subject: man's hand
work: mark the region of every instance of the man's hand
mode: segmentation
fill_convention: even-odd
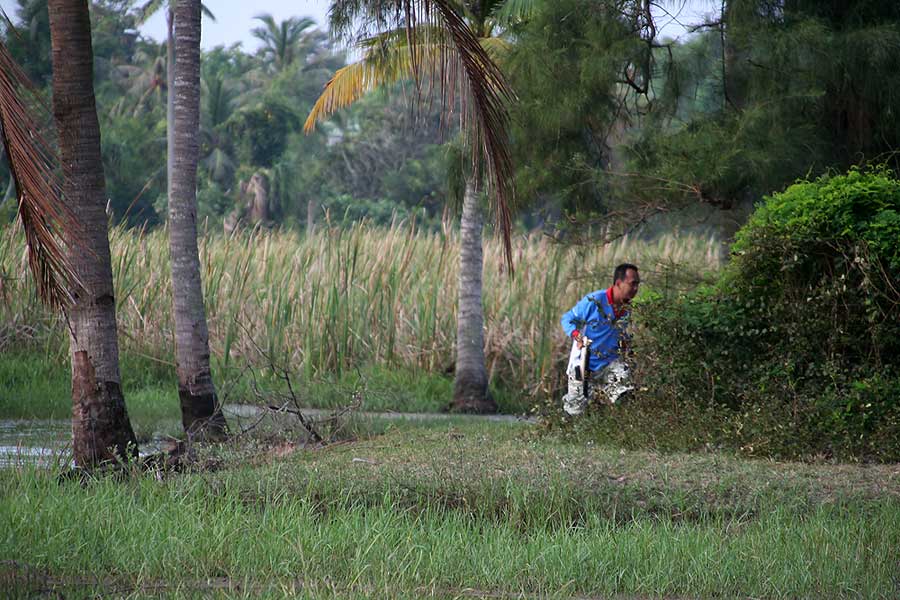
[[[574,330],[572,336],[578,349],[582,349],[586,343],[590,345],[592,341],[583,334],[576,330]]]
[[[584,336],[577,330],[572,332],[572,337],[574,340],[578,349],[582,349],[584,344]]]

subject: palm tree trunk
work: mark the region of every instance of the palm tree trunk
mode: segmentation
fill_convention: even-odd
[[[269,182],[267,177],[262,172],[258,171],[252,175],[247,187],[248,195],[248,220],[252,227],[258,224],[265,224],[269,219]]]
[[[457,352],[452,410],[458,412],[488,413],[497,411],[497,405],[489,395],[484,350],[482,288],[483,255],[482,242],[483,221],[478,186],[470,179],[466,184],[461,221],[461,246],[460,253]]]
[[[48,3],[51,34],[53,77],[53,113],[59,137],[60,160],[63,166],[63,192],[82,229],[79,241],[71,240],[67,245],[72,255],[72,264],[83,286],[75,295],[75,300],[68,313],[72,375],[73,418],[72,423],[74,460],[78,467],[92,467],[108,461],[137,456],[136,440],[129,420],[120,384],[115,303],[107,228],[105,183],[100,145],[100,133],[93,89],[93,59],[90,21],[87,0],[52,0]]]
[[[226,426],[211,375],[208,330],[202,293],[196,222],[196,185],[199,154],[200,70],[200,0],[177,0],[174,17],[176,68],[174,88],[174,146],[168,223],[175,313],[177,374],[183,426],[189,436],[199,435],[208,438],[222,438],[226,432]]]
[[[308,238],[313,235],[315,231],[315,222],[317,205],[314,199],[310,198],[307,203],[307,213],[306,232]]]
[[[174,11],[171,4],[176,0],[169,0],[166,10],[167,36],[166,57],[167,55],[166,72],[167,85],[166,104],[167,157],[167,198],[171,198],[172,192],[174,137],[174,87],[175,67],[174,17]]]

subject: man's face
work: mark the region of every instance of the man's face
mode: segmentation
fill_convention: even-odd
[[[640,281],[639,275],[637,271],[633,269],[628,269],[625,278],[614,283],[617,297],[622,303],[627,304],[637,295],[639,289]]]

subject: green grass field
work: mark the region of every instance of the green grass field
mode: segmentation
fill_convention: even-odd
[[[460,421],[450,424],[388,425],[384,434],[309,451],[289,443],[273,446],[239,443],[214,451],[225,468],[218,471],[165,477],[138,474],[123,481],[107,478],[83,484],[58,481],[54,473],[26,468],[0,471],[0,581],[22,597],[41,589],[75,597],[113,594],[128,597],[379,597],[461,597],[646,598],[650,597],[893,598],[900,587],[897,550],[900,545],[900,475],[894,466],[813,465],[739,460],[721,455],[663,455],[533,437],[524,426]]]

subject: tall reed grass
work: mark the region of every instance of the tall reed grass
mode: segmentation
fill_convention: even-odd
[[[212,352],[218,368],[247,360],[258,364],[262,352],[278,363],[312,377],[339,373],[354,366],[375,364],[429,372],[444,371],[453,365],[459,249],[459,233],[421,231],[407,222],[381,229],[363,223],[347,228],[327,228],[309,237],[288,231],[251,231],[228,236],[206,234],[199,242]],[[488,236],[485,245],[484,291],[486,358],[492,379],[532,396],[551,388],[566,352],[558,317],[585,293],[607,285],[614,265],[625,260],[640,265],[645,287],[664,293],[717,270],[723,259],[721,243],[715,238],[666,236],[652,243],[624,237],[606,245],[570,248],[536,233],[514,238],[515,273],[504,272],[501,244]],[[115,228],[110,231],[121,351],[172,363],[174,340],[168,247],[165,229],[146,232]],[[35,296],[33,281],[27,270],[22,234],[12,227],[0,233],[0,344],[25,339],[44,346],[50,356],[65,357],[66,342],[64,319],[44,308]]]

